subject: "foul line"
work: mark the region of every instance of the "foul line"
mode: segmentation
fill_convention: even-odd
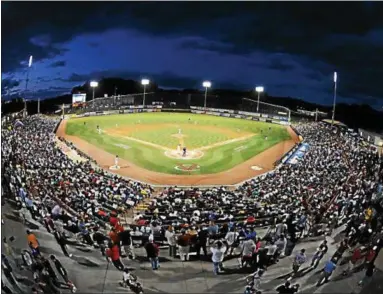
[[[256,135],[257,134],[251,134],[246,136],[232,139],[220,142],[215,143],[210,145],[199,148],[196,149],[198,150],[207,150],[216,147],[233,143],[245,140],[250,138]]]

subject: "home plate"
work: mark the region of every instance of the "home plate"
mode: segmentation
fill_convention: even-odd
[[[251,169],[257,171],[259,171],[263,169],[264,168],[262,168],[258,166],[251,166]]]
[[[109,169],[112,170],[119,170],[120,168],[120,166],[117,166],[113,165],[115,166],[110,166]]]

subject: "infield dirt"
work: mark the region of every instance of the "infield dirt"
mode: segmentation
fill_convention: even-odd
[[[122,176],[147,183],[155,185],[200,186],[227,185],[232,185],[240,183],[246,180],[267,172],[274,168],[273,164],[292,148],[299,140],[297,134],[289,127],[286,128],[290,136],[290,140],[286,140],[277,144],[246,161],[228,170],[219,173],[199,175],[174,175],[150,171],[136,165],[124,159],[118,159],[122,168],[113,172]],[[113,165],[115,156],[102,149],[95,146],[76,136],[67,135],[65,132],[67,120],[63,120],[57,130],[56,135],[62,137],[71,142],[79,149],[97,161],[98,165],[106,170],[110,171],[109,167]],[[261,170],[255,170],[250,167],[255,166],[262,168]]]

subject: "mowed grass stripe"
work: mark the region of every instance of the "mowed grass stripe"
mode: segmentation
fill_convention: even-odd
[[[196,163],[202,168],[191,174],[202,174],[222,172],[233,167],[238,164],[243,162],[279,142],[290,138],[285,128],[277,125],[246,120],[200,115],[186,114],[150,113],[148,114],[138,114],[103,116],[99,116],[69,120],[67,126],[66,134],[78,136],[92,144],[142,167],[154,171],[173,174],[185,174],[173,168],[180,163]],[[103,129],[120,129],[126,127],[134,128],[139,125],[145,125],[148,133],[146,142],[152,143],[173,149],[178,145],[179,139],[170,135],[178,133],[178,126],[181,126],[182,132],[187,136],[183,139],[188,149],[201,148],[247,134],[253,135],[249,139],[241,140],[204,150],[204,156],[197,160],[177,160],[169,158],[164,154],[164,148],[155,147],[138,141],[106,134],[98,135],[96,128],[97,124]],[[209,127],[227,129],[227,133],[214,134],[210,132]],[[174,125],[174,127],[158,128],[160,124],[167,124]],[[235,149],[246,144],[246,148],[236,152]],[[128,145],[129,149],[123,148],[115,144]],[[151,126],[158,126],[151,132]],[[267,134],[268,140],[263,139]],[[193,126],[188,128],[188,124]]]

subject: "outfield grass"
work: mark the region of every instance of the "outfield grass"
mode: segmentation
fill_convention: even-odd
[[[200,165],[200,169],[192,174],[202,174],[222,172],[251,158],[261,152],[282,141],[291,138],[284,127],[273,124],[246,120],[194,114],[162,113],[145,113],[139,114],[101,116],[73,119],[67,122],[66,134],[77,136],[96,146],[130,161],[149,170],[172,174],[186,174],[173,168],[180,163],[194,163]],[[179,128],[184,136],[182,143],[190,150],[201,148],[240,137],[248,136],[249,138],[244,140],[210,148],[204,151],[204,155],[201,159],[186,160],[172,159],[166,156],[162,147],[175,149],[180,142],[177,136]],[[129,139],[129,137],[152,143],[159,146],[151,146]],[[97,124],[105,133],[99,135],[96,129]],[[263,139],[267,133],[268,140]]]

